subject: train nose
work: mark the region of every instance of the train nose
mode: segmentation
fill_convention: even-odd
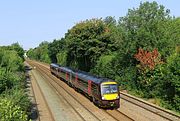
[[[102,97],[103,100],[114,100],[119,98],[118,94],[104,94]]]

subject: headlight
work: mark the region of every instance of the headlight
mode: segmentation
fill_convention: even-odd
[[[102,95],[102,100],[106,100],[105,99]]]
[[[119,96],[117,96],[116,99],[119,99]]]

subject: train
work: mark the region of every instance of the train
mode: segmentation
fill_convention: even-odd
[[[82,93],[87,95],[92,102],[99,107],[104,108],[111,108],[116,109],[120,107],[120,97],[119,88],[117,82],[113,80],[106,78],[96,76],[84,71],[72,69],[68,67],[65,67],[55,63],[51,63],[50,66],[50,68],[51,74],[55,75],[58,78],[65,81],[66,83],[77,91],[81,91]]]

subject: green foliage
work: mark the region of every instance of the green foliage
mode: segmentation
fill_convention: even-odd
[[[8,74],[3,70],[0,71],[1,72],[0,75],[0,94],[4,91],[8,89],[11,89],[13,87],[13,83],[14,79],[12,82],[11,77],[9,77],[9,72]],[[12,74],[12,73],[11,72],[11,74]]]
[[[3,121],[27,121],[27,116],[25,112],[20,108],[21,107],[17,105],[16,106],[14,102],[5,98],[0,98],[0,108],[1,106],[0,111],[0,120]]]
[[[3,47],[4,48],[0,48],[0,68],[1,66],[0,71],[0,94],[7,89],[11,89],[13,86],[18,85],[19,85],[19,83],[21,79],[22,75],[19,73],[16,72],[19,71],[23,71],[23,67],[22,58],[19,56],[18,55],[16,51],[12,50],[8,50]]]
[[[2,67],[6,68],[7,71],[13,71],[22,70],[23,68],[22,62],[22,58],[19,57],[16,51],[12,50],[5,50],[1,48],[0,49],[0,67]]]
[[[169,46],[172,41],[164,41],[164,34],[168,25],[168,21],[170,20],[169,14],[169,10],[165,10],[164,6],[160,5],[159,6],[156,2],[148,3],[150,2],[145,2],[140,4],[139,8],[135,9],[129,9],[128,14],[124,17],[121,18],[119,22],[124,27],[127,32],[128,40],[125,44],[129,51],[128,54],[130,54],[133,58],[132,54],[135,54],[137,49],[140,48],[141,48],[152,51],[155,47],[156,48],[162,52],[161,50],[163,50],[167,48],[167,45],[169,48]],[[162,56],[166,56],[168,55],[164,55],[161,52]]]
[[[87,20],[79,23],[75,25],[72,29],[69,30],[65,37],[65,39],[67,42],[67,49],[68,47],[67,56],[67,65],[70,66],[75,67],[82,70],[88,71],[93,68],[96,64],[96,62],[101,55],[102,54],[107,54],[115,47],[113,43],[110,38],[110,30],[106,24],[105,23],[105,22],[100,19],[90,19],[92,20]]]
[[[91,72],[101,76],[103,77],[107,77],[112,79],[116,79],[114,78],[115,76],[115,74],[113,66],[112,61],[116,54],[111,54],[113,55],[102,55],[97,62],[96,66],[91,70]]]
[[[142,2],[138,8],[129,9],[127,15],[119,19],[117,23],[114,17],[109,16],[104,19],[93,19],[82,21],[71,28],[65,35],[65,37],[60,40],[55,40],[51,43],[41,43],[38,48],[28,50],[28,55],[30,58],[46,62],[58,62],[59,64],[86,71],[89,71],[100,76],[111,78],[116,80],[123,89],[130,90],[143,97],[148,98],[154,98],[160,100],[159,102],[170,109],[173,109],[179,112],[180,102],[180,92],[179,61],[180,27],[180,18],[170,17],[170,10],[166,10],[164,6],[156,4],[158,2]],[[138,51],[139,47],[143,50],[141,54],[134,56]],[[155,49],[156,47],[159,53],[155,54]],[[0,60],[2,60],[1,56],[2,54],[0,51]]]
[[[135,54],[135,56],[133,57],[137,58],[135,59],[141,63],[136,66],[138,71],[137,73],[137,77],[136,81],[139,89],[143,90],[143,92],[145,92],[145,96],[147,97],[152,95],[149,92],[152,90],[153,86],[156,86],[154,85],[153,84],[153,83],[156,73],[157,70],[154,69],[159,65],[157,64],[162,64],[159,52],[155,48],[152,52],[141,49],[139,49],[137,54]],[[147,93],[148,93],[150,94],[147,94],[146,93]]]
[[[61,65],[66,66],[67,56],[67,52],[65,51],[61,51],[63,52],[59,52],[57,55],[57,62]]]
[[[9,100],[13,101],[14,104],[20,106],[22,110],[27,112],[29,108],[30,104],[30,101],[27,94],[25,93],[25,89],[24,89],[17,87],[13,87],[15,88],[6,91],[2,94],[2,98],[3,97]]]
[[[157,25],[157,29],[156,31],[158,32],[156,36],[154,37],[156,37],[158,41],[156,47],[159,51],[163,59],[166,61],[167,57],[171,55],[175,52],[175,49],[174,49],[180,42],[180,19],[178,18],[172,18],[174,19],[169,19],[158,22],[160,23]]]
[[[51,62],[49,56],[48,51],[48,47],[49,43],[45,41],[41,43],[38,45],[40,46],[34,49],[30,49],[27,53],[27,55],[29,58],[41,61],[48,63],[50,63]]]
[[[164,82],[163,84],[164,90],[166,95],[164,96],[165,100],[166,100],[171,103],[169,104],[172,105],[176,110],[180,112],[180,77],[179,79],[180,71],[180,53],[178,52],[174,53],[176,54],[171,55],[168,59],[167,64],[164,68],[164,74],[163,78]]]
[[[0,97],[5,98],[8,100],[14,101],[13,102],[14,104],[20,107],[23,111],[27,112],[30,105],[30,102],[26,93],[25,92],[24,88],[23,90],[25,84],[23,74],[17,73],[7,72],[9,73],[5,72],[7,73],[4,72],[0,77],[1,77],[0,80]]]
[[[20,57],[23,59],[24,59],[24,53],[25,51],[23,49],[19,44],[20,43],[15,43],[13,44],[9,47],[13,49],[11,50],[15,50],[19,56]]]
[[[48,53],[51,60],[51,62],[56,63],[58,62],[58,59],[57,54],[60,53],[65,53],[60,51],[64,51],[66,44],[64,40],[64,38],[60,39],[62,40],[55,40],[51,43],[48,45]]]
[[[180,77],[179,79],[180,71],[180,56],[179,52],[175,52],[175,53],[168,57],[167,59],[167,63],[160,64],[156,66],[154,70],[149,70],[151,69],[144,70],[143,74],[138,73],[137,84],[138,90],[142,92],[141,95],[142,97],[149,98],[156,98],[161,99],[161,103],[163,107],[165,107],[169,109],[176,110],[178,113],[180,110],[179,102],[180,98]]]
[[[13,50],[17,53],[20,58],[24,59],[24,52],[25,52],[21,46],[20,47],[19,43],[15,43],[10,46],[0,46],[1,50],[5,51],[6,50],[10,51]]]
[[[36,53],[34,51],[35,49],[30,48],[27,52],[27,57],[33,59],[37,58],[36,57]]]
[[[0,120],[3,121],[26,121],[27,119],[27,113],[29,105],[30,105],[28,97],[25,93],[24,89],[25,87],[25,79],[24,74],[23,59],[22,55],[23,57],[24,52],[20,46],[17,43],[10,46],[6,46],[0,47]]]

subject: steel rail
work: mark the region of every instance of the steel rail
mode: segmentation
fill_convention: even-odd
[[[64,89],[62,90],[64,90],[70,95],[77,101],[85,108],[86,109],[95,116],[88,108],[85,107],[87,106],[82,105],[81,102],[79,102],[80,101],[75,98],[77,97],[75,97],[70,93],[68,91],[67,92],[65,88],[60,85],[55,81],[55,83],[56,83]],[[53,81],[54,79],[50,76],[51,75],[46,72],[45,71],[45,70],[48,69],[49,72],[50,73],[50,72],[49,68],[48,68],[47,67],[42,64],[40,64],[36,62],[35,63],[44,67],[45,68],[46,68],[47,69],[45,69],[39,68],[40,69],[45,72],[46,74],[47,75],[48,75],[48,77],[52,79]],[[121,120],[122,119],[118,119],[117,116],[112,115],[114,114],[110,114],[112,113],[105,110],[103,110],[106,114],[110,115],[113,119],[119,121],[117,120]],[[118,113],[129,119],[133,121],[134,120],[127,115],[117,110],[116,110]],[[96,118],[98,119],[97,115]]]
[[[55,121],[54,116],[53,118],[53,113],[51,111],[49,106],[43,93],[37,81],[36,76],[32,73],[31,73],[33,77],[35,82],[36,82],[37,86],[38,87],[41,94],[47,107],[48,111],[49,112],[51,117],[53,121]],[[40,115],[38,116],[40,121],[41,121]],[[38,113],[39,115],[39,110]],[[33,92],[34,92],[34,91],[33,90]],[[34,94],[34,96],[35,96],[35,95]]]
[[[175,114],[172,112],[166,110],[153,104],[147,103],[149,102],[143,101],[143,100],[136,97],[130,95],[123,92],[120,92],[120,95],[121,99],[125,100],[144,109],[149,111],[166,119],[172,121],[180,121],[180,116],[176,114]]]
[[[81,102],[70,93],[66,90],[63,86],[56,82],[54,78],[51,77],[53,76],[51,76],[46,72],[45,71],[45,70],[41,69],[43,68],[38,67],[39,69],[40,70],[44,72],[44,73],[40,72],[42,74],[42,76],[45,72],[47,76],[49,79],[50,77],[52,81],[53,79],[54,83],[55,83],[60,87],[67,93],[75,100],[85,109],[94,117],[98,120],[101,121],[96,115],[95,115],[87,108],[82,104],[81,103]],[[87,119],[84,119],[84,118],[74,107],[67,99],[65,99],[66,98],[62,96],[56,88],[50,81],[48,81],[51,86],[57,91],[59,95],[61,95],[65,100],[73,109],[81,118],[81,119],[85,121]]]

